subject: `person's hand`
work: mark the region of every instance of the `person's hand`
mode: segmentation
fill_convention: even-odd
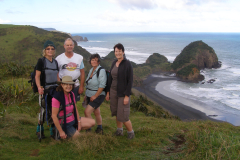
[[[64,131],[63,131],[59,133],[61,138],[64,139],[68,138],[67,137],[67,136]]]
[[[129,102],[129,97],[127,96],[124,97],[124,103],[123,101],[124,105],[127,105]]]
[[[84,101],[86,101],[86,96],[85,94],[83,102]]]
[[[38,92],[40,95],[44,94],[44,88],[42,87],[38,87]]]
[[[109,93],[108,91],[105,98],[108,102],[110,98],[109,96]]]
[[[90,101],[94,101],[97,97],[95,95],[91,97],[90,100]]]
[[[80,94],[82,94],[84,90],[83,86],[80,86],[78,92]]]

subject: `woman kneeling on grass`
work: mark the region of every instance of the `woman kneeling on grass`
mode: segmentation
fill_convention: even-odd
[[[60,134],[60,138],[64,139],[72,137],[75,138],[79,136],[80,135],[79,131],[83,129],[87,129],[95,125],[95,120],[88,118],[83,117],[79,117],[79,114],[76,105],[74,93],[72,91],[74,83],[71,76],[63,76],[62,80],[56,90],[57,92],[54,93],[52,100],[52,118],[55,125]]]

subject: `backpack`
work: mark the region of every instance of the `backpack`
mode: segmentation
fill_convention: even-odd
[[[106,92],[107,92],[108,84],[108,79],[110,72],[111,71],[106,70],[102,67],[100,67],[97,72],[97,79],[99,76],[100,70],[103,69],[105,70],[107,78],[106,85],[104,89],[102,90]]]
[[[102,69],[104,69],[106,73],[107,79],[105,89],[104,87],[103,91],[107,92],[108,84],[108,78],[110,73],[111,72],[106,70],[102,67],[101,67],[96,71],[98,72],[93,75],[97,74],[97,79],[99,76],[101,68]],[[89,90],[93,91],[97,91],[98,90],[93,90],[86,88]],[[91,78],[90,78],[85,82],[87,83]]]
[[[35,79],[36,71],[36,65],[35,65],[33,73],[32,71],[30,75],[31,78],[32,79],[27,82],[30,83],[31,83],[31,87],[32,87],[34,93],[38,92],[38,90]],[[40,76],[40,82],[42,86],[43,84],[43,88],[46,84],[45,79],[45,70],[49,68],[46,68],[45,57],[41,57],[43,58],[39,58],[43,61],[43,66],[44,66],[43,70]],[[56,68],[58,68],[58,65],[55,59],[52,60],[56,63]]]

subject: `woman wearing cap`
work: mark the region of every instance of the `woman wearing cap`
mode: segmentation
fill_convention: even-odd
[[[43,52],[42,52],[43,57],[38,59],[38,61],[36,67],[35,81],[38,89],[38,92],[41,98],[39,98],[40,103],[40,105],[41,103],[39,120],[36,133],[38,137],[39,141],[41,138],[45,138],[44,131],[43,123],[44,121],[44,117],[46,117],[46,120],[51,126],[50,132],[53,127],[53,123],[51,117],[51,101],[52,97],[51,96],[47,94],[51,87],[52,88],[57,87],[57,83],[56,85],[57,79],[58,69],[58,65],[57,61],[53,58],[55,55],[55,46],[53,42],[48,40],[44,43]],[[51,131],[51,135],[53,134]],[[47,114],[46,116],[44,115]],[[41,135],[40,133],[41,130]]]
[[[97,123],[98,126],[95,132],[98,133],[103,134],[102,123],[102,118],[100,112],[100,106],[104,100],[105,98],[105,91],[102,90],[105,88],[107,80],[105,69],[102,69],[100,65],[100,58],[99,54],[92,54],[89,61],[92,67],[89,72],[88,76],[86,80],[86,91],[84,101],[86,101],[86,104],[88,104],[84,112],[85,113],[85,117],[92,118],[91,115],[91,113],[95,112],[94,113]],[[90,130],[91,129],[87,130],[90,131]]]
[[[83,129],[87,129],[95,125],[95,120],[88,118],[83,117],[79,117],[79,114],[76,105],[75,97],[73,92],[72,91],[74,83],[71,76],[63,76],[62,80],[56,90],[57,92],[54,93],[52,100],[52,118],[55,125],[60,134],[60,138],[64,139],[72,137],[75,138],[79,136],[80,135],[79,131]],[[61,105],[61,110],[60,108]]]
[[[129,60],[126,59],[124,51],[124,48],[122,44],[119,43],[114,46],[114,52],[117,59],[113,62],[111,67],[110,72],[108,79],[108,85],[110,89],[108,87],[107,91],[106,100],[110,100],[110,107],[112,115],[112,116],[116,116],[117,129],[115,133],[116,136],[123,136],[123,125],[126,127],[128,135],[128,139],[133,139],[135,135],[133,130],[131,121],[129,120],[130,110],[130,99],[131,91],[133,80],[133,69],[131,64]]]

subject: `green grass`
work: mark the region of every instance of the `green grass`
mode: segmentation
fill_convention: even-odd
[[[0,24],[0,29],[3,28],[8,28],[17,26],[21,26],[20,25],[6,24]]]
[[[177,74],[179,76],[185,76],[194,75],[194,73],[193,69],[195,68],[196,71],[200,72],[198,68],[195,64],[191,64],[187,66],[178,71]]]
[[[20,112],[14,105],[7,107],[10,112],[6,114],[5,118],[0,120],[0,159],[137,159],[195,159],[199,160],[206,159],[240,159],[240,128],[227,123],[207,121],[197,121],[185,122],[172,118],[157,118],[149,116],[142,112],[137,111],[132,107],[130,117],[136,137],[132,140],[128,140],[126,130],[124,127],[124,136],[120,137],[111,136],[116,129],[115,117],[111,117],[109,102],[104,102],[101,106],[101,113],[103,120],[104,135],[98,135],[94,133],[96,126],[92,129],[92,133],[88,134],[84,131],[81,131],[81,136],[75,140],[64,140],[56,141],[50,138],[50,133],[49,128],[46,123],[44,125],[47,138],[39,142],[35,133],[36,132],[38,103],[35,101],[29,104],[23,104],[22,107],[28,107],[32,112],[31,117],[28,112]],[[84,117],[84,109],[79,102],[77,105],[80,115]],[[151,103],[141,100],[145,104],[151,105]]]
[[[56,47],[56,56],[64,52],[63,44],[66,39],[71,37],[67,34],[56,32],[45,31],[45,30],[32,26],[9,25],[0,25],[0,63],[4,63],[13,62],[18,63],[22,65],[36,65],[38,58],[42,58],[43,45],[47,39],[53,41]],[[84,63],[89,70],[90,66],[87,61],[91,54],[81,47],[75,42],[75,46],[74,51],[81,54],[84,58]]]

